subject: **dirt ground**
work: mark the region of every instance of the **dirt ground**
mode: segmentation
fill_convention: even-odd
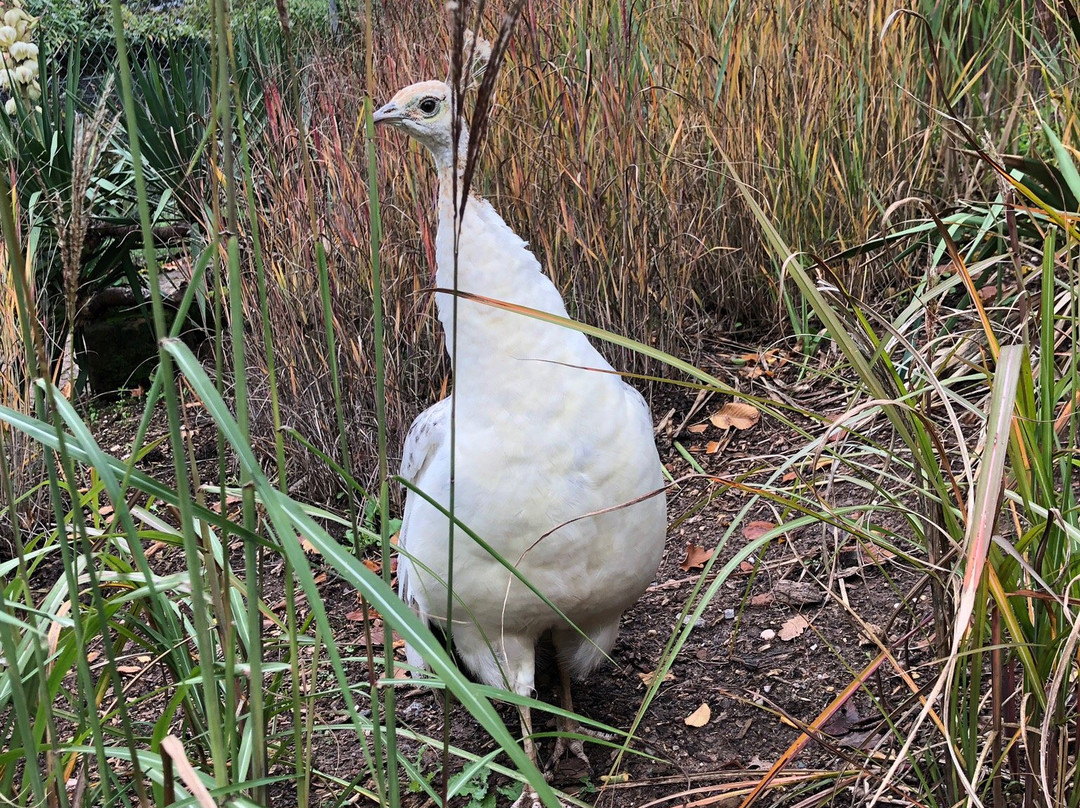
[[[556,767],[555,784],[591,804],[608,808],[739,804],[724,792],[753,785],[801,734],[796,727],[813,721],[878,651],[862,623],[896,641],[929,612],[924,594],[904,602],[919,576],[895,557],[861,545],[849,536],[819,525],[785,533],[739,566],[709,602],[642,721],[632,749],[646,754],[626,756],[613,783],[603,783],[615,756],[610,746],[587,744],[592,772],[572,756]],[[652,401],[663,462],[677,484],[669,495],[669,533],[666,553],[653,585],[626,615],[610,664],[574,687],[575,710],[620,730],[629,729],[646,693],[645,679],[657,669],[663,649],[703,573],[702,565],[751,497],[747,490],[698,476],[678,445],[708,474],[755,485],[807,440],[768,416],[747,429],[719,429],[708,420],[729,399],[670,388]],[[791,399],[822,414],[844,410],[839,383],[798,384],[800,374],[773,355],[727,348],[710,370],[757,396]],[[887,731],[866,692],[856,694],[786,766],[787,774],[837,768],[865,757]],[[320,587],[342,648],[365,648],[358,594],[325,567]],[[443,736],[443,700],[424,687],[399,688],[398,721],[407,728],[434,738]],[[755,537],[786,519],[781,509],[763,499],[733,529],[704,584],[712,583],[722,566]],[[317,740],[313,769],[349,781],[363,768],[357,746],[329,733]],[[140,409],[123,402],[101,411],[91,423],[105,450],[126,451]],[[204,479],[215,479],[217,440],[207,413],[193,406],[188,427]],[[450,742],[476,754],[490,752],[492,744],[462,707],[451,708]],[[876,698],[890,703],[908,693],[886,662],[868,682]],[[866,494],[855,486],[820,482],[818,494],[833,506],[857,505]],[[918,632],[895,652],[909,670],[930,658],[924,636]],[[403,740],[403,752],[438,780],[440,754]],[[164,480],[172,475],[166,442],[147,456],[142,467]],[[540,660],[541,699],[555,701],[554,664]],[[316,723],[340,721],[340,700],[320,700]],[[163,570],[183,567],[182,552],[174,549],[156,557]],[[325,781],[315,778],[314,805],[336,797]],[[509,705],[500,705],[500,714],[515,734],[518,720]],[[536,732],[554,731],[554,719],[545,715],[535,717]],[[353,665],[358,681],[367,681],[367,667],[359,660]],[[164,434],[164,414],[158,413],[150,435]],[[767,795],[761,804],[773,804],[786,794],[781,788]],[[546,761],[554,741],[540,740],[541,759]],[[296,796],[279,791],[275,804],[288,805]],[[409,806],[430,804],[420,795],[409,795]],[[271,579],[267,599],[272,604],[279,584]],[[849,801],[839,792],[833,805]]]

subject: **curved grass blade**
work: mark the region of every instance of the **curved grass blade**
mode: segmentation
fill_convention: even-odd
[[[251,476],[252,483],[264,502],[270,522],[307,596],[318,625],[327,637],[333,634],[322,598],[297,536],[306,538],[328,563],[366,599],[415,648],[461,703],[483,726],[488,733],[508,754],[545,802],[552,806],[558,805],[555,794],[520,746],[516,743],[488,700],[477,693],[475,687],[458,669],[439,641],[381,577],[372,572],[337,542],[305,512],[304,507],[277,489],[266,477],[252,450],[208,376],[187,346],[177,340],[163,340],[163,348],[171,356],[222,432],[226,440]],[[346,704],[358,732],[364,732],[364,722],[359,718],[339,652],[331,642],[326,646]]]

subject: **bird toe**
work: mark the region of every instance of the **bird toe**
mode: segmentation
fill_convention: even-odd
[[[526,788],[514,803],[509,808],[544,808],[540,800],[537,793]]]
[[[591,763],[584,749],[582,740],[577,738],[569,738],[560,736],[557,740],[550,759],[544,771],[545,776],[550,780],[557,768],[560,774],[576,779],[580,777],[588,777],[593,771]],[[569,752],[577,761],[564,760],[564,755]],[[573,767],[572,772],[566,770]]]
[[[513,804],[509,808],[545,808],[537,793],[527,787]],[[563,802],[559,801],[560,808],[568,808]]]

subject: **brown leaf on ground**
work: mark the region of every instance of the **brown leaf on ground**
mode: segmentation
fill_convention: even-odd
[[[242,503],[242,497],[233,495],[227,495],[224,503],[227,508],[237,504]],[[222,513],[222,502],[219,500],[208,505],[211,510],[217,513]]]
[[[773,377],[775,373],[774,369],[783,366],[787,361],[787,352],[781,352],[776,349],[769,349],[760,353],[747,353],[740,356],[737,361],[748,365],[739,372],[745,377],[753,379],[763,376]]]
[[[711,557],[713,553],[713,549],[706,549],[690,542],[687,546],[685,558],[680,564],[680,568],[685,571],[702,568]]]
[[[895,557],[895,553],[877,545],[869,543],[859,545],[859,553],[868,557],[870,563],[876,565],[880,564]]]
[[[848,701],[822,726],[821,731],[834,736],[840,736],[850,732],[853,727],[859,723],[861,717],[856,707],[852,701]]]
[[[382,625],[372,625],[370,632],[371,647],[382,647],[384,640],[384,631]],[[365,634],[362,634],[359,641],[362,646],[367,647],[367,638]]]
[[[692,434],[700,434],[704,432],[707,428],[707,424],[702,423],[689,426],[686,431]]]
[[[865,630],[860,630],[857,635],[857,641],[860,646],[865,646],[876,645],[879,641],[884,642],[887,638],[886,634],[880,625],[868,622],[864,625]]]
[[[978,295],[984,303],[994,300],[997,294],[997,287],[993,284],[989,284],[978,288]]]
[[[784,641],[790,641],[799,636],[809,627],[810,623],[808,619],[802,615],[795,615],[783,624],[778,634],[779,638]]]
[[[646,687],[651,687],[656,678],[656,671],[651,671],[646,673],[637,673],[638,676]],[[668,671],[664,676],[662,681],[666,682],[675,680],[675,676],[672,672]]]
[[[818,459],[813,466],[812,470],[807,472],[811,477],[804,478],[803,482],[807,483],[818,484],[818,482],[812,479],[812,471],[820,471],[827,468],[833,464],[833,458],[823,457]],[[781,476],[781,482],[788,483],[794,481],[800,477],[801,472],[794,471],[790,471]]]
[[[745,430],[754,426],[760,418],[760,411],[751,405],[739,402],[728,402],[719,410],[709,417],[709,421],[718,428],[723,429],[735,428],[739,430]]]
[[[700,707],[684,719],[684,723],[688,726],[697,728],[704,727],[711,720],[711,710],[707,703],[702,703]]]
[[[763,593],[752,596],[749,604],[753,607],[761,607],[771,605],[774,601],[774,597],[772,593]]]
[[[720,441],[711,441],[706,444],[706,453],[711,455],[716,453],[720,447]]]
[[[766,521],[752,521],[743,525],[742,532],[744,537],[749,541],[754,541],[776,527],[774,523]]]

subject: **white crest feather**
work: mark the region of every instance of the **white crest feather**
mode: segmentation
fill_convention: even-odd
[[[492,53],[492,45],[488,40],[476,34],[470,29],[466,29],[463,36],[462,57],[462,76],[466,78],[465,87],[466,91],[478,88],[481,82]],[[452,84],[452,75],[448,71],[447,84]]]

